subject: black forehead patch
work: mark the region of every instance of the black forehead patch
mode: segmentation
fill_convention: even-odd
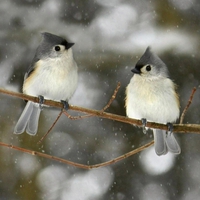
[[[68,42],[65,40],[64,39],[61,43],[61,45],[66,46],[67,46]]]
[[[136,64],[135,68],[139,71],[141,71],[141,68],[145,65],[137,64]]]

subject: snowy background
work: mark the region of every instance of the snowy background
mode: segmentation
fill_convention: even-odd
[[[200,78],[200,4],[198,0],[139,0],[72,0],[0,0],[0,88],[21,92],[24,74],[34,55],[41,38],[40,32],[46,31],[62,36],[75,43],[73,47],[74,56],[79,68],[79,84],[75,94],[71,100],[70,104],[93,109],[102,109],[109,100],[118,82],[122,83],[116,98],[108,111],[109,112],[125,116],[124,100],[125,96],[125,89],[132,75],[131,71],[138,59],[149,45],[168,66],[172,79],[177,83],[181,104],[181,112],[186,105],[192,89],[194,86],[198,87]],[[19,200],[64,200],[68,199],[79,200],[128,200],[132,199],[143,200],[179,200],[198,199],[200,195],[200,136],[196,134],[176,134],[183,152],[177,156],[170,154],[160,157],[155,154],[153,147],[113,165],[93,170],[86,170],[80,169],[43,158],[22,153],[0,146],[0,199]],[[66,159],[84,164],[95,164],[107,161],[130,151],[152,140],[152,131],[144,135],[141,128],[137,128],[130,125],[96,117],[75,121],[71,121],[63,115],[43,144],[37,145],[38,141],[48,130],[58,114],[60,110],[48,108],[43,111],[41,115],[38,133],[34,138],[26,134],[18,135],[13,134],[14,127],[25,105],[24,101],[0,93],[0,141],[33,150],[43,152]],[[200,123],[200,91],[197,90],[192,104],[185,118],[184,123]],[[70,112],[73,116],[78,113]]]

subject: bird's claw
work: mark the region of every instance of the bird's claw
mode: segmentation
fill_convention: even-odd
[[[142,121],[143,133],[146,134],[147,130],[146,132],[146,128],[147,120],[144,118],[142,118],[141,121]]]
[[[41,111],[43,108],[44,101],[45,101],[43,96],[41,95],[38,96],[39,102],[39,107]]]
[[[64,110],[68,110],[69,109],[69,105],[67,101],[63,100],[61,100],[62,105],[63,103],[63,108]]]
[[[168,132],[170,135],[173,131],[173,124],[171,123],[167,123],[168,128]]]

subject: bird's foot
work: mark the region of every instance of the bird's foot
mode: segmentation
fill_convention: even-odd
[[[68,110],[69,109],[69,105],[67,101],[63,100],[61,100],[62,105],[63,103],[63,108],[64,110]]]
[[[167,123],[168,129],[167,133],[170,134],[173,132],[173,124],[171,123]]]
[[[41,95],[38,96],[39,102],[39,107],[41,111],[43,108],[44,101],[45,101],[43,96]]]
[[[143,133],[146,134],[147,130],[146,132],[146,128],[147,120],[144,118],[142,118],[141,121],[142,121]]]

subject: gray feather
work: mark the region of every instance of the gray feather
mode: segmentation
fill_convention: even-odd
[[[166,133],[166,131],[161,130],[157,129],[153,129],[155,145],[155,148],[156,154],[160,156],[161,155],[165,155],[168,151],[165,141]]]
[[[31,114],[27,125],[26,132],[31,135],[35,135],[37,133],[38,127],[39,118],[41,110],[37,104],[35,104],[34,103],[33,108],[32,114]]]
[[[181,152],[181,150],[179,144],[177,142],[175,136],[174,138],[174,134],[168,131],[165,139],[167,147],[169,151],[175,154],[180,154]]]
[[[34,58],[34,63],[43,58],[49,57],[53,47],[56,45],[62,45],[67,46],[68,43],[66,39],[63,38],[56,35],[50,33],[44,32],[43,34],[42,32],[43,39],[39,46],[38,47],[36,51],[36,54]]]
[[[33,106],[34,104],[30,101],[28,101],[18,121],[14,129],[14,133],[16,134],[20,134],[24,132],[30,117],[33,110]]]
[[[155,145],[155,150],[157,155],[165,155],[168,151],[176,154],[180,154],[181,150],[180,147],[177,142],[175,138],[173,133],[162,130],[157,129],[153,129]]]

